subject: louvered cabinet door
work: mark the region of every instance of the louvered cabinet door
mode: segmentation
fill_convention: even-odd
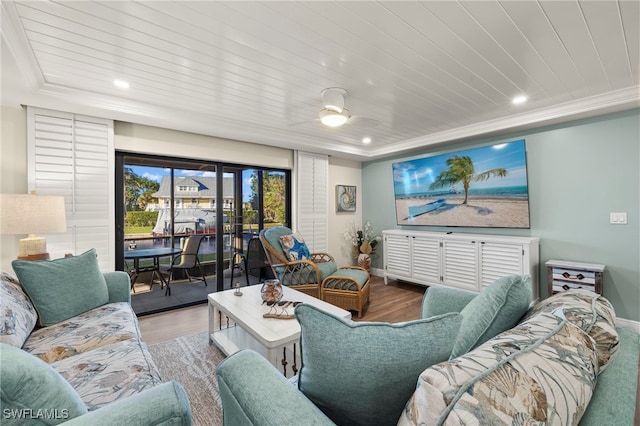
[[[412,276],[417,280],[428,285],[435,285],[440,284],[441,248],[441,240],[436,238],[431,238],[416,236],[411,236],[411,242],[412,264]]]
[[[443,242],[443,249],[442,253],[443,259],[443,278],[442,285],[459,288],[472,291],[479,291],[478,278],[478,260],[477,241],[473,240],[450,241],[445,239]]]
[[[522,245],[514,244],[506,244],[486,242],[480,242],[481,273],[481,284],[483,288],[487,286],[497,279],[509,275],[519,275],[523,274],[523,250]]]
[[[532,294],[534,301],[538,298],[539,239],[535,237],[524,237],[489,235],[448,233],[424,231],[384,230],[385,284],[389,278],[401,279],[421,285],[438,285],[479,292],[496,279],[506,275],[518,274],[531,276]]]
[[[411,254],[411,238],[407,235],[384,235],[384,253],[385,275],[385,283],[388,276],[396,278],[401,277],[411,278],[411,265],[412,261]]]
[[[65,198],[66,217],[68,231],[64,234],[46,234],[48,250],[52,259],[62,257],[67,253],[78,254],[95,247],[101,270],[113,270],[115,265],[114,160],[113,135],[113,121],[109,120],[29,107],[28,112],[28,175],[29,189],[41,195],[59,195]]]

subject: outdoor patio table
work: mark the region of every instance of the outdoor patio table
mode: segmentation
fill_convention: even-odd
[[[125,251],[124,258],[133,260],[134,268],[131,272],[131,285],[132,289],[138,277],[141,272],[152,272],[150,286],[150,288],[153,284],[154,276],[157,275],[162,283],[166,286],[165,295],[170,294],[169,284],[160,272],[160,258],[163,257],[176,255],[182,252],[182,249],[178,248],[153,248],[151,249],[131,250]],[[152,265],[140,266],[140,259],[153,259]]]

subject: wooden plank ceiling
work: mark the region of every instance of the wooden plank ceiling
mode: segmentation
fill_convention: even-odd
[[[52,108],[61,103],[77,112],[98,112],[104,117],[365,160],[468,137],[494,133],[639,106],[639,1],[498,1],[391,1],[387,2],[271,1],[2,1],[3,46],[12,58],[3,58],[3,104],[35,102]],[[348,90],[345,105],[354,117],[345,126],[332,130],[316,121],[322,105],[320,91],[331,86]],[[130,82],[128,90],[114,87],[115,78]],[[527,95],[527,103],[512,105],[513,96]],[[16,62],[13,74],[8,59]],[[373,141],[363,145],[365,135]]]

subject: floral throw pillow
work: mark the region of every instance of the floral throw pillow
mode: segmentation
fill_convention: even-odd
[[[571,322],[549,313],[543,312],[486,342],[472,351],[457,358],[430,367],[420,374],[415,392],[405,407],[398,424],[399,426],[418,425],[469,425],[473,424],[528,425],[574,425],[578,424],[590,400],[597,382],[598,362],[594,340]]]
[[[616,315],[612,304],[605,298],[594,292],[583,289],[571,289],[554,295],[537,303],[524,318],[531,318],[542,312],[552,313],[564,317],[569,321],[580,328],[595,340],[598,356],[600,373],[606,368],[609,362],[618,351],[620,340],[616,327]]]
[[[36,325],[37,317],[36,311],[33,305],[22,289],[20,284],[16,278],[4,272],[0,273],[0,342],[5,343],[20,349],[29,335]]]
[[[301,234],[297,232],[292,234],[286,235],[280,237],[280,243],[282,247],[284,253],[290,261],[297,261],[307,259],[311,257],[309,250]]]

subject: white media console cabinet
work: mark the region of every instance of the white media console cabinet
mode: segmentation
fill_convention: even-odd
[[[401,280],[428,286],[448,286],[478,292],[498,278],[510,274],[530,275],[533,301],[539,298],[539,238],[495,235],[467,234],[451,232],[413,231],[401,230],[386,230],[382,232],[384,245],[384,281],[386,285],[389,278]]]

